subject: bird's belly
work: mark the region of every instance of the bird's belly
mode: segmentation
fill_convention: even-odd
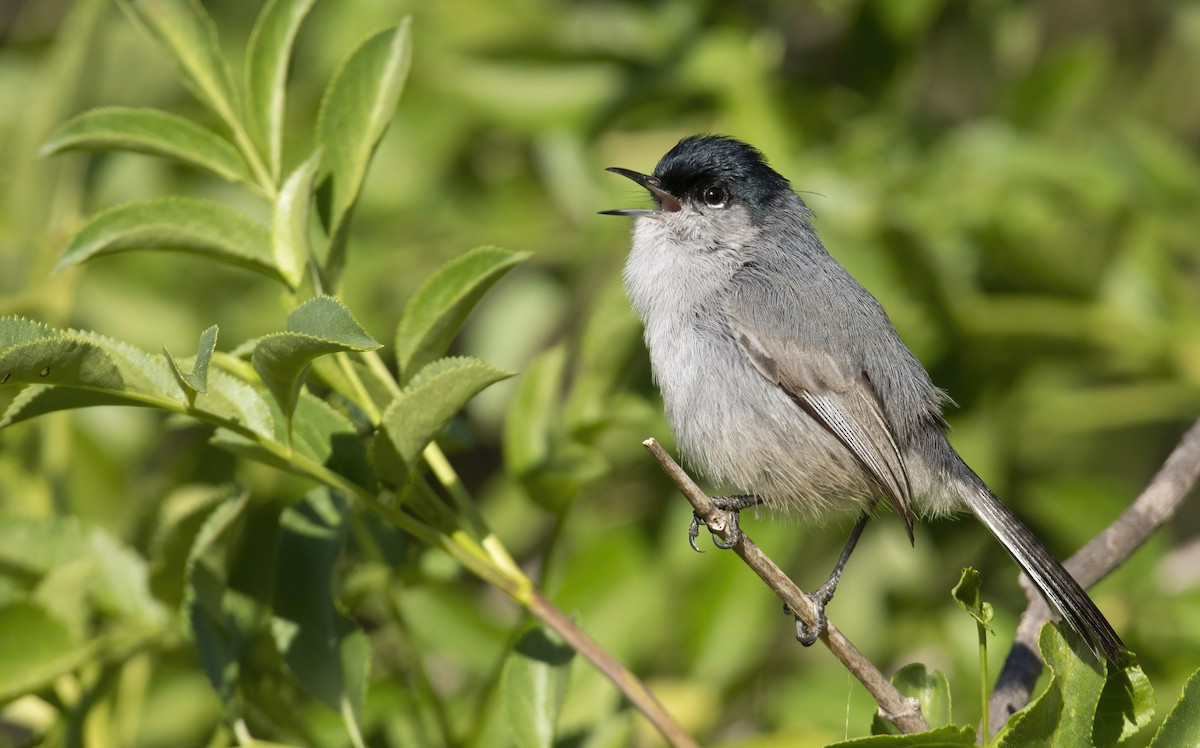
[[[681,327],[653,339],[648,336],[653,368],[663,396],[667,419],[686,462],[724,489],[759,495],[771,508],[800,512],[816,519],[837,511],[860,511],[877,497],[877,487],[850,452],[828,431],[802,410],[783,390],[760,375],[730,337]]]

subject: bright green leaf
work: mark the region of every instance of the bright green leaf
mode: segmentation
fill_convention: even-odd
[[[1172,748],[1176,746],[1189,746],[1200,745],[1200,670],[1197,670],[1189,677],[1179,701],[1174,705],[1152,740],[1150,748]]]
[[[40,150],[41,156],[75,150],[88,151],[125,150],[165,157],[206,169],[228,181],[253,184],[245,162],[235,147],[223,137],[184,118],[160,110],[147,108],[107,107],[86,112],[66,123]]]
[[[1103,667],[1080,637],[1072,630],[1062,631],[1055,623],[1047,623],[1042,629],[1039,641],[1039,648],[1050,673],[1050,681],[1044,692],[1026,707],[1012,716],[994,744],[999,748],[1015,748],[1033,745],[1092,746],[1092,729],[1097,707],[1104,685]]]
[[[310,209],[312,202],[313,183],[321,157],[319,150],[303,163],[288,177],[275,201],[271,229],[271,245],[275,263],[292,288],[299,287],[303,271],[311,257],[309,238]]]
[[[952,594],[957,604],[981,625],[991,632],[990,623],[994,616],[994,611],[990,603],[981,601],[981,578],[978,571],[970,567],[963,568],[959,581],[952,590]]]
[[[531,628],[517,641],[504,666],[503,688],[508,724],[516,745],[546,748],[554,745],[557,721],[566,692],[573,651],[570,647],[552,641],[541,628]]]
[[[380,345],[363,330],[343,304],[332,297],[321,295],[304,303],[289,315],[287,332],[272,334],[259,339],[252,357],[252,364],[278,403],[286,419],[290,420],[310,362],[318,356],[339,351],[361,351],[378,349]]]
[[[954,748],[958,746],[975,746],[975,727],[951,725],[932,730],[928,732],[902,735],[877,735],[843,741],[827,745],[826,748]]]
[[[486,291],[509,270],[530,257],[529,253],[509,251],[494,247],[480,247],[450,261],[426,278],[408,300],[398,326],[395,341],[395,352],[402,382],[423,366],[445,354],[464,321]]]
[[[273,181],[278,182],[280,176],[286,97],[286,84],[293,43],[302,22],[316,0],[268,0],[258,17],[249,39],[245,62],[245,106],[246,126],[261,153],[266,154]]]
[[[382,419],[383,428],[375,443],[375,463],[380,475],[398,484],[404,481],[426,446],[446,424],[473,397],[488,386],[513,375],[475,359],[463,357],[442,359],[427,365],[389,406]]]
[[[350,53],[335,73],[323,96],[318,119],[318,141],[326,153],[324,163],[332,178],[331,242],[327,263],[327,275],[336,280],[343,264],[348,219],[362,187],[370,160],[375,148],[391,120],[407,77],[411,59],[411,19],[407,18],[397,26],[375,34]]]
[[[58,264],[59,269],[101,256],[139,249],[157,249],[193,253],[225,263],[250,269],[277,280],[287,281],[270,256],[271,239],[268,229],[237,211],[211,201],[179,197],[166,197],[124,204],[93,215],[75,235]]]
[[[902,668],[891,677],[892,684],[905,696],[917,699],[920,704],[921,712],[927,724],[934,728],[949,726],[951,718],[951,697],[948,681],[944,673],[936,671],[929,672],[923,663],[913,663]],[[878,734],[894,734],[896,727],[875,714],[872,726],[872,732]]]
[[[232,126],[238,123],[231,72],[221,55],[216,26],[197,0],[127,0],[127,4],[150,32],[172,55],[181,74],[182,80],[195,95],[224,121]]]
[[[1156,709],[1156,699],[1153,687],[1140,666],[1133,665],[1116,672],[1110,672],[1107,677],[1097,707],[1093,732],[1093,743],[1098,746],[1116,745],[1137,734],[1149,725],[1154,718]]]

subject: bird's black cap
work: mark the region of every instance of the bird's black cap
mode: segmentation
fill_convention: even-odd
[[[609,169],[639,183],[653,193],[663,209],[670,211],[679,209],[677,201],[663,201],[664,194],[678,200],[701,200],[705,188],[720,185],[734,200],[747,204],[751,209],[764,210],[782,194],[792,194],[788,180],[768,166],[761,152],[749,144],[730,137],[718,135],[696,135],[683,138],[661,159],[651,175],[643,175],[623,169]],[[649,215],[653,211],[604,211],[604,213],[620,215]]]

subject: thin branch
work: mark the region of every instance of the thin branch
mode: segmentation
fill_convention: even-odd
[[[843,664],[864,686],[877,702],[881,716],[895,724],[905,733],[923,732],[929,729],[915,700],[903,696],[878,669],[844,636],[831,623],[827,623],[826,632],[819,638]],[[811,626],[816,622],[816,612],[806,596],[768,556],[742,531],[740,541],[731,548],[800,618]],[[729,532],[728,513],[717,508],[706,493],[701,490],[661,446],[652,438],[642,442],[693,506],[697,514],[714,534],[727,541]]]
[[[698,748],[697,744],[670,715],[643,682],[592,639],[572,621],[543,597],[535,588],[528,606],[529,610],[564,639],[573,649],[581,654],[624,694],[636,708],[645,715],[667,742],[675,748]]]
[[[1064,566],[1084,588],[1090,587],[1127,559],[1152,533],[1173,516],[1200,476],[1200,419],[1185,434],[1159,471],[1131,506],[1102,532],[1064,562]],[[1044,623],[1053,616],[1045,601],[1022,578],[1030,602],[1020,619],[1013,647],[998,677],[990,702],[990,712],[1001,717],[992,727],[996,732],[1008,717],[1027,703],[1042,667],[1037,648],[1038,635]]]

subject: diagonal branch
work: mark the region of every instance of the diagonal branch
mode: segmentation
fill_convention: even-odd
[[[1109,526],[1066,561],[1064,566],[1084,588],[1090,587],[1122,563],[1159,527],[1173,516],[1200,476],[1200,419],[1185,434],[1159,471],[1131,506]],[[1013,646],[999,675],[989,705],[990,713],[1002,717],[994,722],[993,731],[997,731],[1006,719],[1028,702],[1034,684],[1042,670],[1042,663],[1037,653],[1038,634],[1043,624],[1053,616],[1045,601],[1023,580],[1030,603],[1022,615]]]
[[[923,732],[929,729],[915,700],[902,695],[879,670],[829,622],[821,640],[829,649],[864,686],[877,702],[881,716],[895,724],[905,733]],[[805,594],[742,531],[740,540],[731,548],[779,597],[793,611],[811,626],[816,622],[815,611]],[[697,515],[704,521],[712,532],[724,540],[729,540],[727,513],[717,508],[706,493],[701,490],[654,438],[642,442],[693,506]]]

